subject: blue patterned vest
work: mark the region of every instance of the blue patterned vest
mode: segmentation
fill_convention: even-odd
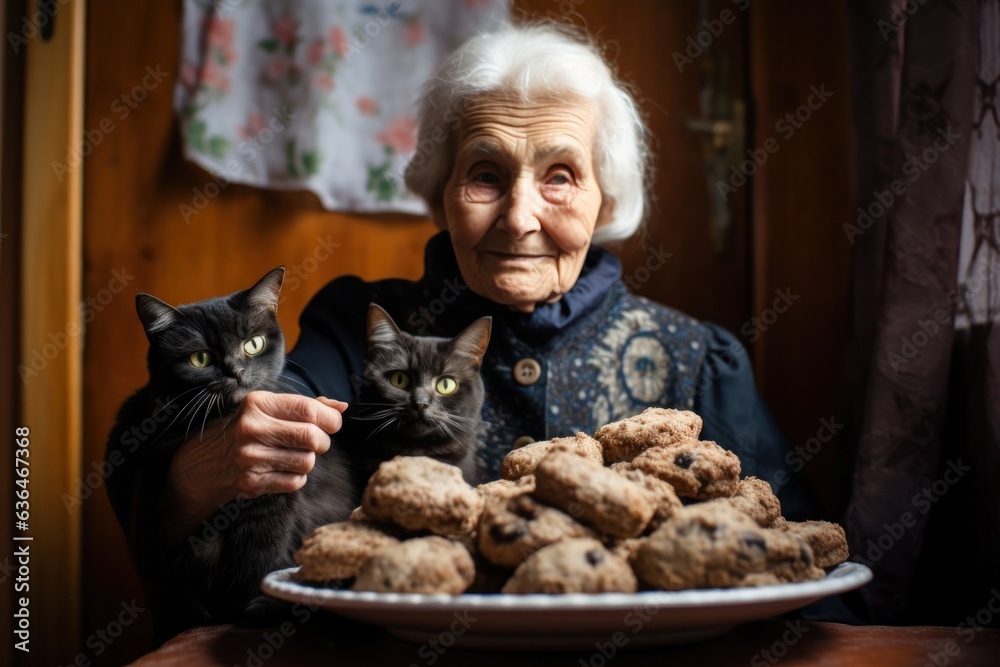
[[[302,315],[302,336],[291,357],[311,372],[305,375],[317,394],[353,399],[349,377],[360,377],[365,348],[365,314],[370,301],[385,307],[400,327],[414,334],[451,337],[480,316],[493,315],[493,332],[482,370],[486,392],[478,438],[480,468],[487,477],[496,478],[502,457],[517,445],[583,431],[592,434],[600,425],[638,413],[650,406],[693,408],[699,372],[705,359],[707,330],[698,322],[678,312],[629,293],[621,280],[621,265],[612,254],[600,248],[591,248],[577,284],[557,303],[540,305],[532,314],[516,313],[472,293],[461,278],[448,235],[443,233],[431,239],[426,249],[426,275],[419,281],[388,280],[367,284],[354,277],[337,279],[321,291]]]

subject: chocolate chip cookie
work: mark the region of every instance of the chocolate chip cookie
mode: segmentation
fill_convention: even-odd
[[[812,550],[816,565],[821,568],[827,568],[835,566],[848,559],[848,547],[844,530],[839,524],[821,521],[790,522],[783,520],[775,523],[775,528],[795,536],[806,542]]]
[[[667,447],[655,447],[642,452],[631,461],[630,467],[652,475],[671,484],[679,497],[699,500],[706,500],[733,495],[737,490],[740,472],[740,461],[734,453],[724,449],[714,442],[690,440]]]
[[[679,590],[689,588],[724,588],[738,586],[747,575],[767,571],[767,541],[763,530],[747,516],[725,503],[715,502],[690,505],[676,511],[670,519],[648,537],[639,547],[635,560],[636,575],[651,586],[667,590]]]
[[[375,553],[384,548],[398,544],[400,540],[385,533],[373,524],[361,521],[349,521],[320,526],[304,539],[302,546],[294,555],[294,561],[301,566],[294,576],[296,580],[319,583],[355,577],[360,569]]]
[[[493,498],[508,499],[526,493],[534,492],[535,484],[535,479],[533,475],[527,475],[514,480],[501,479],[479,485],[476,490],[487,502]]]
[[[653,516],[655,508],[649,499],[649,493],[645,488],[596,462],[566,451],[556,451],[550,453],[539,463],[535,471],[536,484],[535,497],[562,510],[571,516],[603,533],[617,537],[635,537],[641,534]]]
[[[610,468],[625,478],[641,486],[648,494],[649,501],[654,505],[654,514],[646,530],[654,529],[670,518],[674,511],[683,505],[670,484],[650,474],[628,467],[616,467],[629,464],[615,464]]]
[[[726,500],[736,508],[750,516],[760,527],[769,527],[781,516],[780,502],[773,492],[770,485],[766,481],[751,476],[740,480],[735,493]]]
[[[495,498],[487,502],[479,521],[477,532],[477,544],[482,555],[496,565],[512,569],[518,566],[529,556],[540,549],[564,539],[576,537],[593,537],[595,533],[563,512],[540,502],[526,493],[522,493],[509,499]]]
[[[511,594],[524,594],[541,593],[552,594],[575,593],[606,593],[611,592],[634,593],[637,588],[636,578],[627,563],[607,550],[599,541],[589,538],[576,538],[561,541],[538,551],[519,566],[501,592]]]
[[[805,541],[789,533],[773,529],[761,529],[765,536],[767,561],[766,571],[774,575],[783,583],[788,583],[821,579],[825,577],[825,572],[816,566],[812,550]]]
[[[369,480],[362,497],[362,511],[372,520],[389,522],[413,531],[425,530],[444,536],[470,533],[476,525],[483,506],[483,497],[464,481],[460,468],[425,457],[411,457],[397,456],[389,461],[383,462]]]
[[[650,447],[660,447],[671,446],[687,440],[697,440],[702,428],[702,418],[693,412],[659,408],[648,408],[641,414],[602,426],[596,431],[595,436],[602,446],[606,463],[631,460]]]
[[[532,474],[540,461],[550,452],[559,449],[564,449],[599,463],[603,463],[603,454],[600,442],[580,431],[573,437],[555,438],[551,440],[532,443],[508,453],[501,462],[500,471],[502,479],[515,480],[526,475]]]
[[[433,594],[440,593],[456,595],[466,591],[476,577],[473,559],[465,547],[450,540],[436,536],[412,539],[378,551],[360,570],[352,588],[356,591],[364,591]]]

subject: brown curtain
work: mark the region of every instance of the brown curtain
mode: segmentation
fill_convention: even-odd
[[[1000,0],[851,0],[852,80],[854,106],[855,214],[843,229],[852,247],[852,321],[848,383],[851,390],[856,453],[850,497],[844,521],[854,559],[871,565],[876,580],[861,592],[873,621],[886,623],[957,623],[985,607],[1000,579],[1000,343],[994,322],[1000,273],[999,175],[993,176],[993,162],[1000,168],[1000,124],[997,119],[1000,66]]]

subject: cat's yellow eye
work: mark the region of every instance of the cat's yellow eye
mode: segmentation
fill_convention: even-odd
[[[443,395],[448,395],[454,393],[457,389],[458,386],[456,381],[452,377],[445,376],[438,379],[435,386],[437,392]]]
[[[197,368],[204,368],[208,366],[212,363],[212,355],[206,350],[200,350],[192,353],[189,357],[189,361],[191,365]]]
[[[391,374],[389,378],[391,385],[400,389],[404,389],[408,386],[410,379],[408,375],[401,371],[396,371]]]
[[[250,356],[255,356],[263,352],[265,345],[265,337],[262,335],[257,335],[244,342],[243,347],[246,354]]]

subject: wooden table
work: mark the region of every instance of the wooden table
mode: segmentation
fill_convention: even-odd
[[[692,665],[699,667],[738,665],[750,667],[816,665],[835,667],[979,665],[993,667],[1000,665],[1000,630],[986,629],[972,634],[945,627],[852,626],[820,622],[771,620],[742,625],[720,638],[698,643],[645,649],[610,649],[558,653],[461,650],[457,648],[432,648],[400,641],[378,628],[319,613],[306,621],[275,628],[249,629],[228,625],[199,627],[183,633],[132,664],[142,667],[198,667],[202,666],[301,667],[312,665],[435,667],[469,665],[474,667],[549,666],[595,667]],[[608,638],[595,636],[595,643]]]

